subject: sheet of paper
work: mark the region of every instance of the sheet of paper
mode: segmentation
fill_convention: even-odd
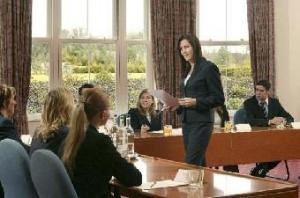
[[[159,134],[163,134],[163,130],[158,130],[160,131],[154,131],[148,133]]]
[[[179,182],[172,180],[162,180],[160,181],[149,182],[143,183],[141,186],[137,187],[145,190],[147,190],[157,188],[176,187],[175,186],[187,185],[188,183],[183,182]]]
[[[178,100],[168,93],[163,90],[154,90],[153,93],[153,95],[159,99],[164,105],[172,107],[175,106],[179,105]]]
[[[251,130],[251,126],[248,124],[236,124],[235,127],[236,127],[236,131],[239,132],[250,132]]]
[[[294,129],[300,129],[300,122],[292,122],[291,124]]]

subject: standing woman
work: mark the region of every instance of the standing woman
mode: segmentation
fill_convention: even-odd
[[[186,162],[192,164],[205,166],[205,154],[213,129],[213,123],[214,117],[213,108],[224,104],[224,95],[220,77],[220,73],[218,67],[213,63],[205,59],[202,55],[200,42],[196,36],[190,34],[181,36],[178,42],[178,48],[182,65],[183,79],[180,85],[180,91],[181,97],[179,100],[179,107],[176,111],[181,115],[184,143],[186,153]]]
[[[71,92],[64,88],[58,88],[50,91],[47,95],[44,102],[43,110],[41,118],[41,124],[36,130],[31,144],[30,153],[31,154],[38,149],[48,149],[57,154],[60,146],[67,134],[69,130],[69,124],[72,111],[74,103],[74,98]]]
[[[130,115],[131,121],[131,125],[134,131],[139,131],[143,132],[150,131],[157,131],[162,129],[162,115],[161,111],[155,110],[155,103],[153,95],[151,95],[147,89],[143,89],[139,95],[137,104],[137,108],[133,108],[129,110],[128,115]]]
[[[129,163],[118,153],[109,136],[99,133],[97,129],[102,125],[105,125],[110,116],[109,111],[109,106],[108,97],[98,88],[91,88],[83,91],[83,94],[73,112],[71,120],[70,129],[64,143],[62,159],[70,175],[73,184],[77,193],[78,197],[83,198],[109,197],[110,192],[109,187],[109,182],[112,177],[113,176],[126,186],[136,186],[142,184],[142,177],[140,171],[135,168],[133,164]]]

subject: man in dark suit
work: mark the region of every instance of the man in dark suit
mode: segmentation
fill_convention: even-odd
[[[244,102],[244,107],[246,111],[248,120],[251,126],[258,126],[262,127],[275,126],[282,124],[293,122],[293,117],[283,108],[278,99],[269,96],[269,90],[271,86],[269,82],[265,80],[261,80],[256,84],[255,89],[255,96],[251,97]],[[261,177],[265,177],[267,173],[277,165],[281,161],[274,161],[272,162],[268,162],[258,163],[256,167],[251,170],[251,175]]]

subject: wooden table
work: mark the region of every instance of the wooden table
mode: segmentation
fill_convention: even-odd
[[[215,166],[250,163],[279,160],[300,159],[300,129],[285,129],[263,128],[256,128],[249,132],[245,132],[225,133],[220,129],[215,129],[210,141],[206,154],[207,162],[207,166]],[[148,134],[137,135],[135,138],[135,151],[141,154],[163,158],[180,162],[184,162],[184,152],[183,139],[181,135],[175,135],[166,137],[161,134],[154,134],[146,133]]]
[[[123,195],[131,197],[156,197],[189,198],[212,197],[266,197],[287,198],[298,197],[298,189],[297,185],[281,181],[260,178],[256,178],[251,176],[235,174],[206,168],[204,168],[204,182],[203,187],[199,188],[189,186],[189,185],[177,187],[160,188],[147,190],[142,190],[135,187],[127,188],[119,184],[115,181],[112,184],[113,188],[117,188],[121,193]],[[174,179],[178,169],[198,169],[199,167],[182,163],[156,158],[143,156],[139,156],[137,160],[133,162],[142,173],[143,177],[143,182],[149,182],[170,179]]]

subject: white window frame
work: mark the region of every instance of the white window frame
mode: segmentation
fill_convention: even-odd
[[[227,29],[228,25],[227,24],[227,0],[226,0],[226,4],[225,17],[226,24],[225,29],[226,27],[225,33],[226,31],[225,40],[221,41],[204,40],[200,40],[201,46],[209,46],[207,47],[214,46],[222,46],[227,48],[229,46],[249,46],[249,41],[241,40],[236,41],[238,40],[230,41],[232,40],[227,40],[228,37],[227,32],[228,32]],[[201,38],[199,27],[200,27],[200,17],[199,13],[200,7],[200,1],[202,0],[197,0],[196,3],[196,33],[199,39],[200,38]],[[224,91],[226,103],[227,103],[228,96],[227,93],[227,83],[225,80],[225,84],[223,84]]]
[[[63,44],[68,43],[88,43],[115,44],[116,48],[116,106],[115,113],[123,113],[128,111],[128,95],[127,62],[127,47],[132,44],[141,44],[146,46],[147,51],[146,74],[146,88],[153,89],[154,85],[153,71],[151,61],[150,29],[149,25],[150,17],[149,9],[150,5],[150,0],[144,0],[145,26],[145,40],[126,40],[126,0],[115,0],[113,4],[113,14],[116,18],[114,26],[115,30],[113,39],[78,39],[60,38],[61,22],[61,0],[48,0],[48,4],[47,8],[48,14],[48,35],[44,38],[32,38],[32,44],[45,43],[49,45],[50,62],[49,75],[49,90],[63,85],[62,74],[62,55],[61,53]]]

